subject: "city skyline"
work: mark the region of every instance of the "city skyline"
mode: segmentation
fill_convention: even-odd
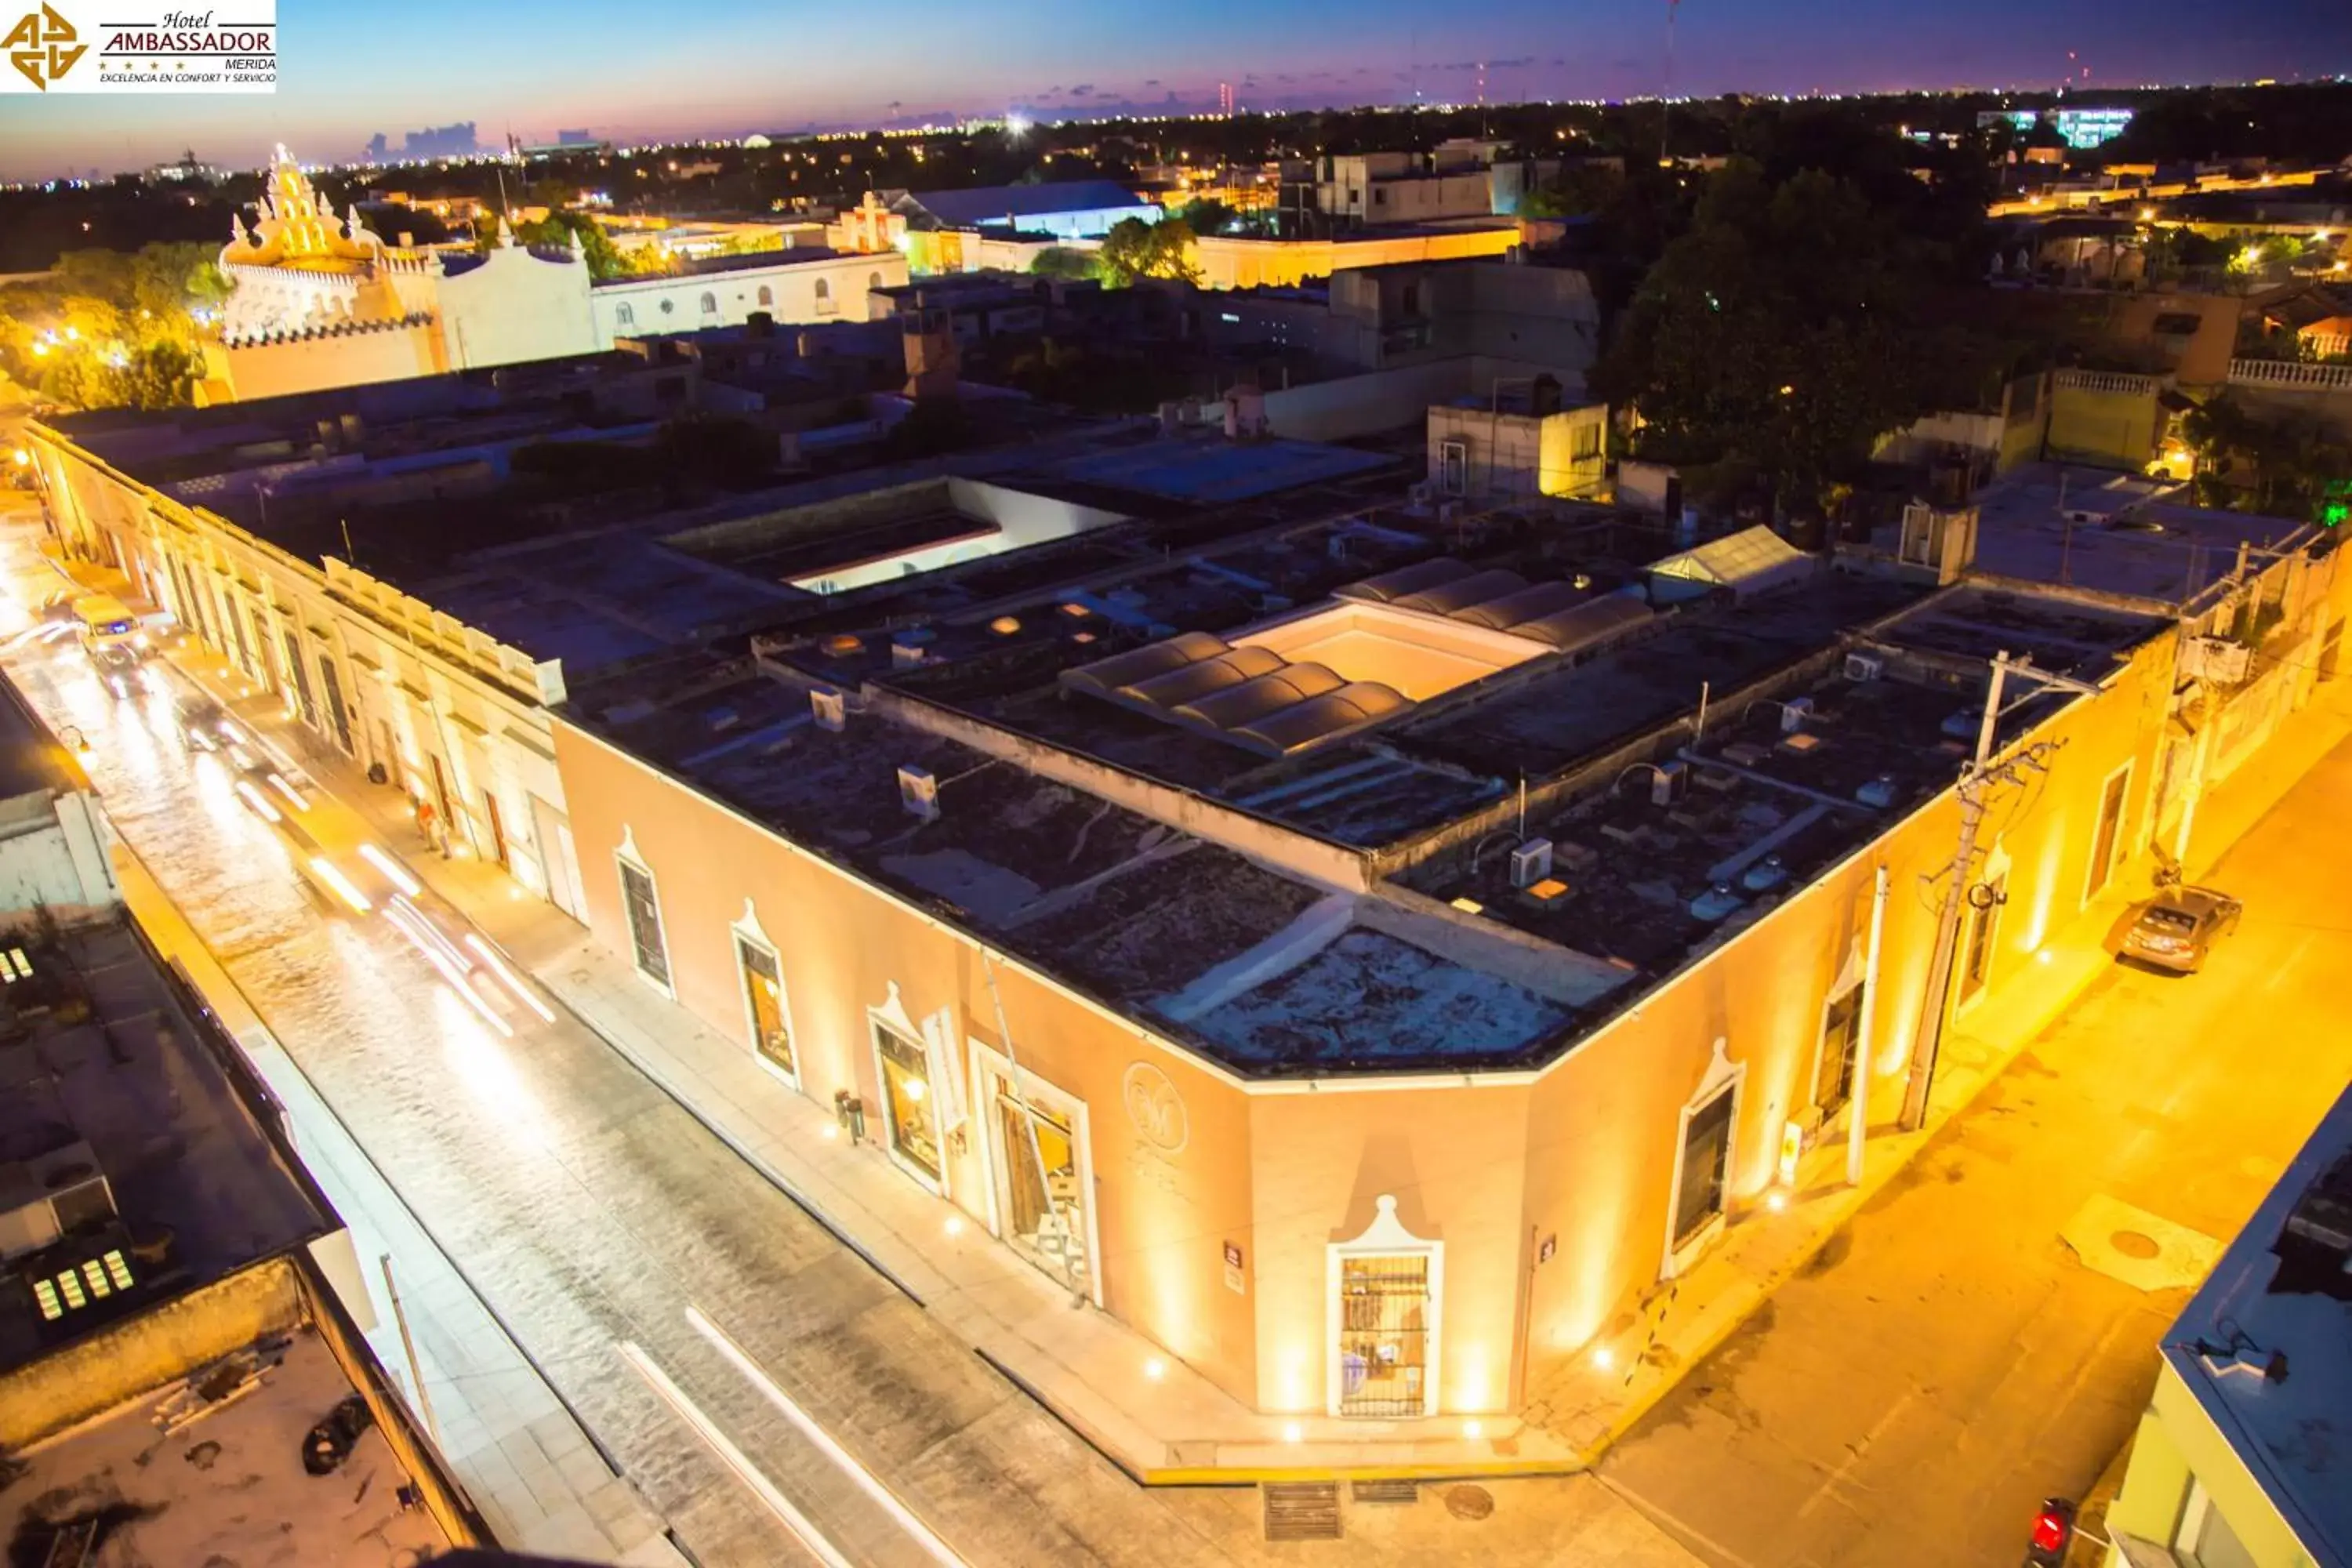
[[[1012,20],[917,0],[887,37],[858,26],[857,18],[725,2],[701,7],[692,26],[614,51],[642,16],[599,0],[559,11],[533,1],[484,17],[440,0],[424,0],[395,14],[335,15],[298,4],[281,11],[282,87],[275,96],[10,97],[0,100],[0,179],[37,179],[141,169],[194,148],[207,163],[256,167],[277,142],[318,163],[356,160],[373,134],[474,120],[487,148],[584,125],[609,141],[635,142],[940,121],[1018,110],[1055,118],[1213,110],[1226,82],[1243,110],[1476,100],[1499,101],[1692,95],[2053,88],[2073,65],[2078,88],[2323,78],[2352,68],[2352,12],[2308,0],[2273,5],[2213,37],[2210,10],[2176,0],[2130,9],[2109,0],[2054,8],[2022,0],[1994,0],[1960,18],[1809,0],[1763,0],[1734,13],[1698,2],[1678,8],[1669,71],[1665,5],[1569,16],[1507,0],[1442,33],[1400,0],[1318,1],[1269,15],[1218,0],[1177,41],[1146,44],[1135,16],[1114,7],[1038,6]],[[383,59],[426,61],[384,79]],[[931,45],[910,59],[902,42],[911,32]]]

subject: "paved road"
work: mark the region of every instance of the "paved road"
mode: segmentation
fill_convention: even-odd
[[[2100,1194],[2224,1241],[2240,1226],[2352,1073],[2352,989],[2343,983],[2352,913],[2341,889],[2352,855],[2352,742],[2332,753],[2234,848],[2210,879],[2247,900],[2245,923],[2201,975],[2180,980],[2119,969],[2106,974],[1830,1244],[1819,1261],[1685,1379],[1601,1464],[1604,1479],[1713,1563],[1764,1567],[2014,1563],[2040,1498],[2084,1493],[2133,1430],[2155,1380],[2154,1346],[2187,1292],[2145,1293],[2084,1266],[2059,1231]]]
[[[1345,1542],[1266,1545],[1253,1491],[1140,1489],[812,1221],[591,1032],[562,1015],[551,1026],[505,1007],[509,1037],[485,1025],[383,920],[330,915],[298,891],[279,841],[236,798],[217,756],[191,754],[168,715],[172,691],[116,699],[71,642],[24,645],[7,658],[9,672],[54,727],[75,726],[92,742],[84,760],[112,819],[355,1138],[685,1543],[707,1565],[820,1562],[779,1515],[791,1509],[849,1563],[1175,1565],[1255,1562],[1679,1564],[1685,1555],[1589,1478],[1498,1486],[1490,1517],[1460,1519],[1433,1493],[1412,1506],[1350,1509]],[[0,637],[17,628],[56,585],[24,526],[0,527]],[[910,1531],[688,1316],[692,1308],[740,1344],[748,1362],[921,1521]],[[328,842],[335,803],[320,797],[310,820]],[[929,1551],[921,1529],[936,1531],[947,1552]],[[682,1398],[666,1398],[648,1366]],[[463,922],[435,907],[454,935]]]

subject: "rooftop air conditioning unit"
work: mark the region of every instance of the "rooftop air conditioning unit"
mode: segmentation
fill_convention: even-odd
[[[1811,696],[1800,696],[1783,702],[1780,710],[1780,728],[1783,733],[1797,733],[1815,716],[1815,703]]]
[[[819,686],[811,689],[810,695],[814,721],[819,728],[836,732],[843,731],[845,725],[846,711],[845,696],[839,689]]]
[[[936,820],[940,812],[938,781],[929,770],[912,765],[902,765],[897,770],[902,805],[908,814],[926,821]]]
[[[1651,795],[1653,805],[1664,808],[1680,802],[1686,792],[1689,780],[1688,765],[1681,761],[1671,761],[1655,766],[1653,774]]]
[[[1549,878],[1552,870],[1553,846],[1549,838],[1538,837],[1528,840],[1513,850],[1510,858],[1511,885],[1516,889],[1525,889]]]
[[[1854,652],[1846,654],[1843,663],[1843,675],[1848,681],[1865,682],[1881,679],[1885,672],[1885,660],[1880,657],[1873,654]]]

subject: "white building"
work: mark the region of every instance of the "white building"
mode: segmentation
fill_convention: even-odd
[[[909,279],[907,259],[896,251],[866,255],[790,250],[697,262],[681,274],[608,279],[591,289],[596,349],[611,348],[615,339],[743,324],[755,313],[765,313],[780,323],[800,324],[869,319],[868,291],[903,285]]]

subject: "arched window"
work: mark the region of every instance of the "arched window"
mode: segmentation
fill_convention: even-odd
[[[761,308],[765,309],[772,307],[773,303],[772,289],[763,284],[757,290],[757,303]]]
[[[719,305],[714,292],[705,291],[700,296],[699,303],[701,313],[705,315],[718,314]]]
[[[634,310],[631,304],[625,302],[617,305],[615,315],[616,324],[622,327],[632,327],[635,322]]]
[[[820,279],[814,282],[814,298],[822,302],[830,299],[829,282],[825,279]]]
[[[878,270],[869,274],[868,289],[879,289],[884,287],[883,276]]]

